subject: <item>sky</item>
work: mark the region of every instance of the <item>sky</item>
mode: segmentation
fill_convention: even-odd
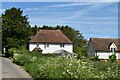
[[[23,11],[23,15],[28,15],[29,21],[30,21],[30,25],[34,26],[35,25],[41,26],[44,25],[54,26],[59,25],[68,25],[75,29],[80,31],[86,39],[93,38],[118,38],[118,3],[116,2],[3,2],[2,5],[2,10],[0,10],[0,12],[3,12],[3,14],[5,10],[14,7],[21,8]]]

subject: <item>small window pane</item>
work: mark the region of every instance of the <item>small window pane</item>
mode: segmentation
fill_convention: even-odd
[[[115,48],[111,48],[111,52],[115,52]]]
[[[115,49],[114,47],[114,51],[115,53]]]
[[[60,44],[60,47],[62,47],[62,44]]]
[[[44,48],[46,48],[46,44],[44,44]]]
[[[49,47],[49,44],[47,44],[47,47]]]
[[[110,51],[112,52],[112,47]]]
[[[60,44],[60,47],[64,47],[64,44]]]
[[[63,46],[64,48],[64,43]]]

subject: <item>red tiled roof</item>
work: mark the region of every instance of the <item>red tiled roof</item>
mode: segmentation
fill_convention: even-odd
[[[32,39],[30,42],[37,42],[50,43],[73,43],[70,39],[63,34],[60,30],[40,30]]]
[[[117,51],[120,51],[120,37],[119,39],[117,38],[118,39],[112,38],[91,38],[90,41],[92,41],[94,49],[97,51],[110,51],[109,48],[109,47],[111,43],[115,43],[115,44],[117,47]]]

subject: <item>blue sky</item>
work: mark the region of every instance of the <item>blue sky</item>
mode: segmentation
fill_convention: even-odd
[[[2,5],[2,10],[0,10],[0,11],[4,11],[6,9],[10,9],[8,8],[15,7],[20,8],[24,11],[24,15],[28,15],[29,19],[31,25],[34,26],[35,24],[39,26],[46,25],[56,26],[57,25],[68,25],[80,31],[86,39],[88,39],[92,37],[105,38],[117,38],[118,36],[118,3],[116,2],[3,2]]]

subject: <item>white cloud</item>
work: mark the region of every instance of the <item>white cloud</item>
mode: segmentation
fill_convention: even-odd
[[[89,17],[85,17],[81,19],[87,21],[96,20],[94,21],[103,20],[109,20],[110,22],[110,20],[114,21],[118,19],[117,15],[116,17],[114,16],[108,16],[104,17],[106,16],[102,17],[98,16],[97,17],[93,16],[87,16]]]
[[[59,20],[58,22],[58,18],[49,18],[51,19],[44,18],[40,19],[37,17],[30,17],[32,18],[28,18],[30,19],[30,23],[31,25],[35,25],[36,24],[41,26],[44,25],[54,25],[52,26],[57,25],[58,25],[63,23],[61,18],[60,20],[59,18]]]
[[[71,22],[69,21],[64,23],[78,24],[81,25],[110,25],[108,24],[117,25],[119,23],[115,21],[111,21],[107,20],[109,21],[101,20],[99,21],[74,21],[76,22],[72,21]]]
[[[23,11],[28,11],[41,10],[47,10],[52,9],[65,7],[76,6],[85,6],[93,4],[91,3],[82,3],[76,2],[78,3],[69,3],[65,4],[67,3],[63,4],[57,4],[59,5],[54,4],[56,5],[47,6],[43,6],[40,8],[28,8]]]
[[[91,5],[91,3],[84,3],[76,2],[78,3],[73,3],[61,4],[49,6],[45,6],[48,7],[58,8],[61,7],[65,7],[78,6],[84,6]]]
[[[35,11],[42,10],[42,11],[50,9],[51,8],[48,8],[44,6],[42,7],[29,8],[24,9],[24,11]]]
[[[41,8],[36,8],[38,7],[34,8],[27,8],[23,10],[25,11],[34,11],[41,10]]]
[[[39,8],[27,8],[26,11],[37,10],[39,10]]]
[[[92,6],[90,6],[86,9],[81,10],[77,11],[76,10],[76,14],[73,14],[73,15],[66,18],[66,20],[74,19],[85,15],[89,13],[91,11],[93,11],[97,9],[103,8],[114,3],[110,2],[111,3],[97,3],[95,2],[90,5]]]
[[[3,12],[7,9],[1,9],[0,12]]]

